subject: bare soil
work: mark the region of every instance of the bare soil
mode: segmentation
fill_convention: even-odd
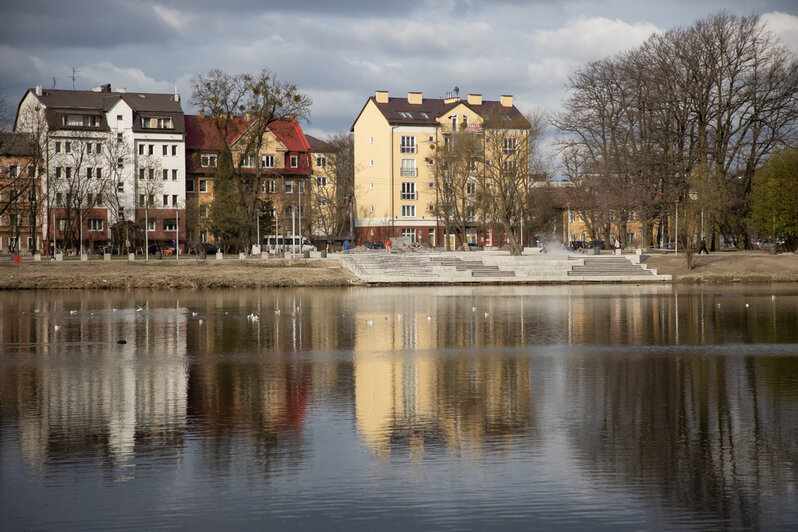
[[[125,260],[67,260],[60,262],[45,260],[36,263],[27,256],[21,264],[6,261],[0,262],[0,289],[42,289],[189,288],[348,286],[360,284],[359,280],[335,260],[327,259],[294,262],[278,259],[266,261],[255,260],[241,261],[234,259],[223,260],[171,259],[146,261],[138,260],[132,262]]]
[[[674,282],[695,283],[756,282],[798,282],[798,254],[790,253],[771,255],[764,251],[724,251],[709,254],[693,255],[694,269],[688,269],[685,253],[680,253],[677,257],[673,253],[665,254],[652,254],[643,262],[651,269],[656,269],[659,274],[671,274]]]

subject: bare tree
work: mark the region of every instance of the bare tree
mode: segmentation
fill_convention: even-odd
[[[311,208],[309,221],[313,221],[313,231],[323,236],[328,241],[337,236],[351,235],[353,230],[352,223],[352,209],[355,195],[354,178],[354,140],[352,134],[338,134],[326,141],[328,151],[318,154],[314,171],[314,180],[311,184]]]
[[[244,247],[250,244],[255,233],[256,213],[263,202],[260,193],[267,178],[274,177],[274,172],[262,165],[261,152],[268,139],[267,134],[276,121],[308,119],[311,102],[310,98],[300,92],[295,85],[280,80],[269,70],[263,69],[259,74],[229,74],[217,69],[204,76],[199,74],[192,81],[193,89],[192,104],[204,111],[205,115],[210,117],[223,143],[221,154],[220,169],[229,167],[240,212],[238,247]]]
[[[484,139],[482,172],[477,175],[477,200],[488,221],[492,222],[494,227],[503,231],[509,243],[511,254],[520,255],[522,250],[520,238],[521,225],[525,215],[525,208],[530,202],[530,195],[534,193],[531,177],[546,173],[541,157],[539,144],[544,132],[546,119],[542,113],[538,113],[522,120],[508,121],[504,116],[490,116],[485,119],[483,130]]]
[[[454,236],[454,240],[459,241],[461,245],[465,245],[468,225],[475,223],[478,208],[477,197],[478,176],[484,174],[484,160],[482,156],[483,142],[484,138],[481,132],[462,129],[445,136],[443,144],[435,146],[435,154],[432,159],[436,198],[433,212],[442,223],[447,234]],[[449,238],[444,239],[448,247]]]

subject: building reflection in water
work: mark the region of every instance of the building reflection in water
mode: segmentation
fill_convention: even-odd
[[[197,466],[218,475],[242,474],[260,478],[309,466],[315,448],[307,435],[315,412],[334,412],[350,421],[370,460],[383,464],[405,460],[421,466],[428,460],[462,455],[477,463],[489,454],[517,461],[517,451],[544,453],[556,440],[566,447],[559,451],[582,477],[601,487],[648,491],[671,507],[715,518],[720,525],[764,526],[756,517],[769,500],[761,496],[769,487],[790,484],[798,458],[798,373],[790,346],[797,344],[798,289],[784,286],[777,297],[759,290],[656,286],[618,287],[449,287],[312,290],[225,290],[210,292],[110,292],[89,299],[82,293],[0,295],[2,354],[0,361],[0,412],[4,423],[16,419],[20,447],[30,472],[42,475],[79,462],[113,471],[118,479],[134,477],[136,465],[154,455],[178,465],[191,444],[201,455]]]

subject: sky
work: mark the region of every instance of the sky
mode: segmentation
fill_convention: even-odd
[[[349,130],[366,101],[377,90],[388,90],[392,96],[405,96],[410,91],[422,91],[425,97],[442,97],[459,87],[461,96],[475,92],[490,100],[509,93],[522,113],[540,110],[556,113],[567,94],[565,88],[569,76],[585,64],[636,47],[654,33],[688,26],[723,9],[741,15],[758,14],[789,49],[798,55],[798,0],[409,0],[399,1],[261,0],[0,0],[0,96],[12,116],[27,87],[70,89],[74,88],[87,90],[106,83],[135,92],[180,92],[186,114],[195,112],[190,103],[192,77],[217,68],[230,73],[273,71],[279,79],[293,83],[313,99],[310,122],[302,124],[307,134],[322,137]]]

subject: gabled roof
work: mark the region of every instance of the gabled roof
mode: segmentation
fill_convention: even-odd
[[[271,123],[268,127],[286,147],[289,152],[310,152],[310,147],[299,123],[295,120],[286,119],[282,119]]]
[[[390,125],[421,126],[437,126],[439,118],[445,118],[447,113],[459,105],[464,105],[483,118],[489,116],[506,116],[509,123],[523,123],[529,128],[528,122],[524,116],[514,105],[509,107],[503,106],[500,101],[483,100],[480,105],[470,104],[468,100],[456,98],[443,99],[433,98],[423,98],[420,104],[410,104],[407,98],[390,97],[386,103],[378,103],[375,96],[370,96],[363,108],[371,101],[383,115]],[[350,130],[354,131],[354,125],[364,110],[361,110]]]
[[[225,144],[218,132],[211,117],[205,117],[194,115],[185,115],[186,139],[186,149],[204,150],[220,150],[224,148]],[[231,124],[228,133],[227,144],[232,145],[244,132],[248,128],[250,123],[243,118],[231,119]]]
[[[310,135],[305,134],[305,137],[309,145],[311,153],[329,153],[333,152],[333,148],[330,144],[315,137]]]
[[[29,89],[29,93],[33,95],[45,106],[48,123],[53,128],[61,128],[56,115],[65,113],[84,114],[99,114],[108,112],[114,104],[121,100],[125,102],[134,112],[134,131],[142,130],[138,125],[137,117],[168,117],[172,119],[173,127],[167,131],[173,133],[184,133],[183,112],[179,97],[174,94],[120,92],[112,92],[109,84],[97,90],[77,90],[41,89],[41,95],[37,94],[37,89]],[[108,126],[103,118],[100,129],[108,131]]]

